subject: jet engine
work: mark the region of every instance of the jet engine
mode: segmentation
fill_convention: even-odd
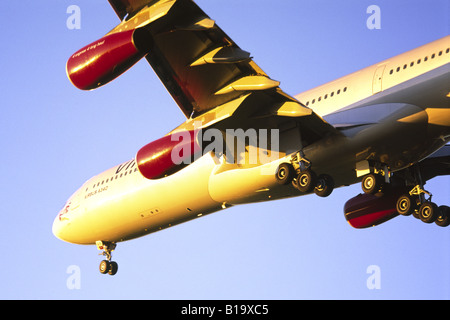
[[[78,88],[84,90],[89,90],[97,88],[113,80],[125,72],[147,54],[149,51],[148,45],[144,46],[145,41],[141,41],[145,35],[145,31],[140,29],[133,29],[109,34],[79,50],[69,58],[66,67],[67,74],[71,82]]]
[[[352,227],[360,229],[375,226],[385,222],[399,215],[396,208],[397,201],[400,195],[405,192],[404,188],[400,188],[398,189],[394,189],[382,195],[360,194],[346,202],[344,209],[345,218]]]
[[[140,149],[136,156],[136,161],[138,169],[143,176],[148,179],[158,179],[175,173],[194,161],[196,157],[201,153],[201,148],[197,138],[197,130],[193,131],[184,131],[171,134],[150,143]]]

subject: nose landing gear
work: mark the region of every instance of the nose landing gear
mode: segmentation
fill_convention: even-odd
[[[104,274],[108,273],[110,275],[114,275],[117,273],[118,269],[118,265],[115,261],[111,261],[112,257],[112,251],[116,248],[116,244],[111,242],[100,241],[96,241],[96,245],[99,250],[103,250],[102,255],[106,257],[106,260],[102,260],[99,266],[99,269],[100,273]]]

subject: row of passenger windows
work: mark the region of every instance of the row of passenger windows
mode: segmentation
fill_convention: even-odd
[[[408,64],[404,64],[403,67],[398,66],[396,69],[392,69],[391,69],[389,73],[391,76],[394,72],[394,70],[397,72],[398,72],[402,69],[406,69],[408,67]],[[434,53],[430,56],[432,60],[433,59],[437,56],[442,56],[444,51],[442,50],[437,53],[438,54]],[[418,59],[417,61],[412,61],[409,65],[411,67],[413,67],[416,63],[417,65],[422,63],[422,59]],[[428,55],[423,58],[423,62],[427,62],[429,59]],[[447,48],[445,52],[447,55],[450,51],[450,48]]]
[[[326,99],[330,98],[336,95],[347,92],[347,87],[344,87],[342,90],[340,89],[337,90],[336,93],[334,91],[329,94],[325,94],[323,97],[319,95],[319,97],[306,102],[306,107],[310,104],[314,104]],[[423,60],[423,62],[427,62],[430,58],[426,55],[423,59],[419,59],[416,61],[412,61],[409,65],[410,67],[412,67],[416,64],[421,64]],[[408,65],[409,64],[404,64],[401,68],[400,66],[395,69],[391,69],[389,73],[391,75],[395,72],[393,71],[399,72],[402,68],[407,69]],[[442,56],[444,53],[443,49],[437,53],[433,53],[430,57],[432,59],[436,58],[436,56]],[[445,52],[447,55],[450,51],[450,48],[446,48]]]
[[[134,172],[137,172],[138,170],[139,169],[135,168],[124,172],[111,177],[112,178],[108,178],[105,180],[100,181],[92,186],[93,190],[94,189],[100,186],[113,181],[114,180],[116,180],[126,176]],[[85,189],[88,191],[89,187]]]
[[[315,104],[317,101],[317,103],[323,100],[325,100],[341,94],[347,92],[347,87],[345,87],[341,90],[342,89],[338,89],[335,93],[335,91],[333,91],[329,94],[325,94],[322,98],[322,96],[320,96],[316,99],[313,99],[311,100],[311,104]],[[310,103],[310,101],[307,101],[306,104],[307,107]]]

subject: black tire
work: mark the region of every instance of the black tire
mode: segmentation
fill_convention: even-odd
[[[100,273],[104,274],[108,273],[108,272],[110,268],[110,262],[106,260],[102,260],[99,266],[99,269]]]
[[[109,266],[108,273],[110,275],[115,275],[117,273],[118,269],[118,265],[115,261],[111,261]]]
[[[412,216],[417,219],[420,219],[419,213],[419,209],[417,209],[412,212]]]
[[[294,175],[294,169],[292,165],[288,163],[281,163],[278,168],[275,176],[277,181],[280,185],[286,185],[292,182]]]
[[[362,183],[362,187],[363,191],[367,194],[375,194],[381,190],[384,184],[384,179],[381,175],[373,174],[368,174],[363,178]]]
[[[399,215],[407,216],[411,215],[416,208],[415,207],[415,202],[411,197],[410,195],[403,195],[397,200],[396,207],[397,213],[401,214]]]
[[[306,193],[310,192],[315,188],[317,179],[315,174],[312,170],[307,170],[300,173],[297,178],[297,187],[300,192]]]
[[[419,211],[419,216],[421,220],[425,223],[431,223],[435,222],[439,215],[438,213],[439,211],[437,205],[431,202],[425,202],[420,206]]]
[[[438,216],[435,222],[436,224],[437,225],[441,227],[446,227],[450,225],[450,207],[446,206],[441,206],[438,208],[439,210]]]
[[[331,194],[334,189],[334,181],[331,176],[325,174],[321,174],[317,179],[316,187],[314,189],[315,194],[319,196],[320,197],[327,197]]]

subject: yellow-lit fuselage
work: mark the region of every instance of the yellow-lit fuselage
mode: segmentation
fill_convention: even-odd
[[[448,46],[450,35],[434,42],[301,94],[295,97],[333,125],[343,125],[342,136],[329,137],[306,147],[315,172],[332,174],[337,187],[357,182],[355,163],[363,159],[372,159],[388,164],[394,170],[400,170],[426,157],[449,141],[450,137],[449,77],[450,57]],[[66,205],[54,220],[53,233],[64,241],[80,244],[93,244],[97,241],[117,242],[136,238],[237,204],[265,201],[300,195],[291,185],[278,185],[275,176],[277,168],[289,155],[287,151],[280,158],[260,166],[244,166],[224,164],[210,152],[178,172],[163,178],[153,180],[144,178],[137,169],[134,160],[113,168],[89,180],[67,201]],[[287,150],[298,151],[301,145],[294,138]],[[282,141],[292,139],[293,135],[289,131],[279,135]]]

